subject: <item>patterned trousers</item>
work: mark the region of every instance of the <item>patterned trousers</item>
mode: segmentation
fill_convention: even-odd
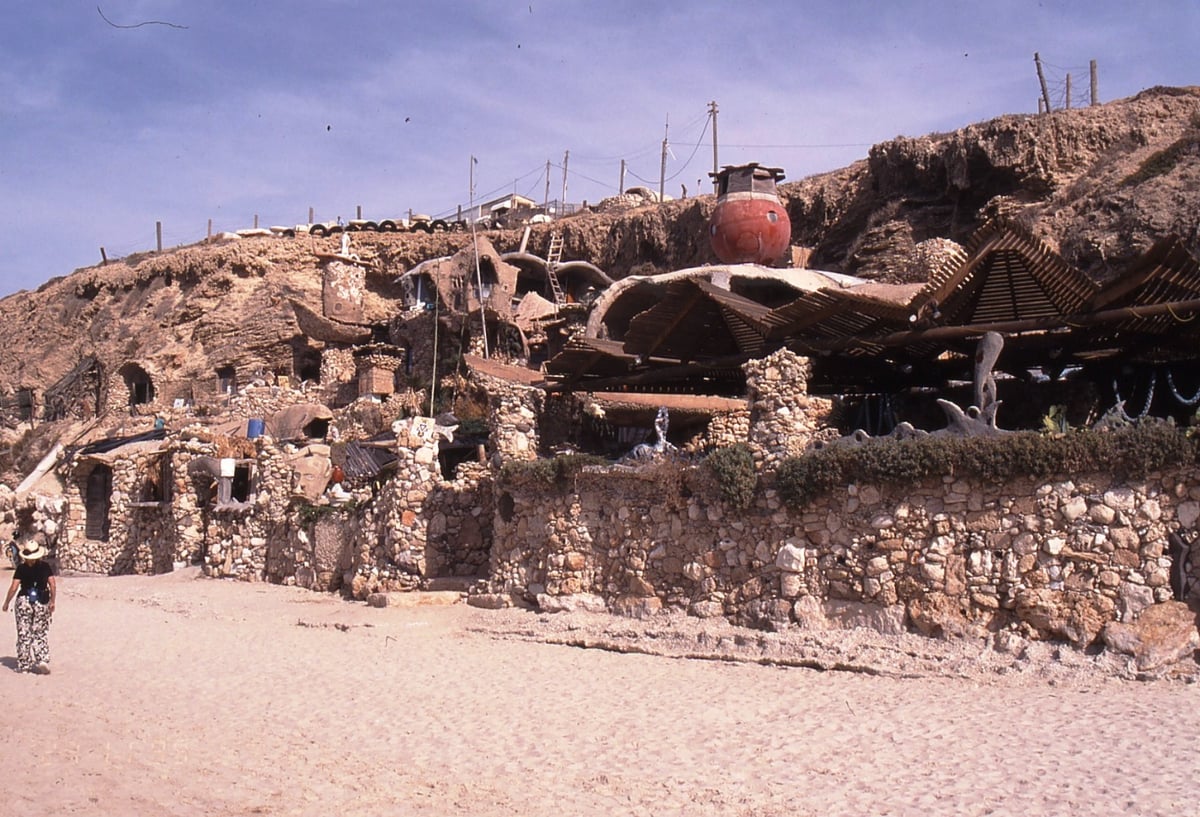
[[[17,642],[16,646],[18,667],[18,671],[29,671],[37,665],[49,662],[49,648],[47,639],[51,616],[48,605],[32,602],[25,596],[17,596],[14,606],[16,623]]]

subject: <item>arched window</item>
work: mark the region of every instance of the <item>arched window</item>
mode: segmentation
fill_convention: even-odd
[[[132,363],[128,363],[119,371],[129,392],[129,405],[134,406],[147,404],[153,401],[154,395],[154,389],[152,381],[148,373],[139,365]]]

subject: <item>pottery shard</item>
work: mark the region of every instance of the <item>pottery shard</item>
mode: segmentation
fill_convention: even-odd
[[[1104,627],[1103,638],[1105,645],[1111,650],[1133,656],[1138,671],[1152,671],[1189,657],[1200,647],[1200,632],[1197,628],[1197,615],[1182,602],[1171,601],[1151,606],[1144,611],[1137,621],[1131,624],[1111,622]]]
[[[1078,647],[1085,647],[1093,642],[1106,624],[1114,618],[1116,604],[1108,597],[1046,589],[1027,589],[1018,595],[1016,601],[1016,611],[1018,618],[1036,630],[1042,638],[1066,640]]]

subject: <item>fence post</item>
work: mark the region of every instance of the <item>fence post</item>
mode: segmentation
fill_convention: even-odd
[[[1047,86],[1043,72],[1039,54],[1036,51],[1034,55],[1035,64],[1045,106],[1046,113],[1049,113],[1052,108]]]

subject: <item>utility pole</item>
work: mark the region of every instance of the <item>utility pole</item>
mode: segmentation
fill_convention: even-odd
[[[710,101],[710,113],[712,120],[713,160],[713,178],[714,192],[717,192],[717,176],[715,175],[719,172],[718,159],[718,143],[717,120],[718,109],[716,101]]]
[[[546,163],[545,177],[545,186],[543,208],[543,213],[548,213],[548,207],[550,184],[550,179],[551,163],[549,158]]]
[[[475,188],[474,177],[474,167],[477,163],[476,157],[471,154],[469,164],[469,209],[471,213],[472,223],[479,216],[474,211],[474,192]],[[411,220],[411,208],[410,210],[410,222]]]
[[[1046,82],[1044,76],[1039,54],[1036,51],[1034,55],[1035,64],[1045,106],[1045,111],[1048,113],[1052,110]]]
[[[1090,104],[1094,106],[1099,104],[1098,95],[1098,84],[1097,63],[1094,59],[1090,61]]]
[[[626,161],[627,160],[621,159],[620,164],[620,172],[618,190],[618,195],[623,195],[625,187]]]
[[[1071,96],[1072,90],[1071,73],[1066,73],[1065,96],[1065,107],[1070,110],[1071,107]]]
[[[562,196],[559,209],[561,215],[565,215],[565,211],[567,196],[568,182],[568,170],[569,150],[564,152],[563,167]]]
[[[659,192],[660,196],[659,201],[660,205],[664,201],[665,183],[665,169],[668,146],[668,141],[667,134],[669,130],[669,117],[664,127],[664,138],[662,142],[662,146],[660,168],[660,185]]]

